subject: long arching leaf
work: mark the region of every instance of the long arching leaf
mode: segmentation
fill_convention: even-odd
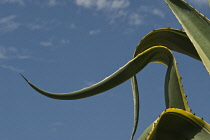
[[[102,81],[90,87],[77,91],[70,93],[63,93],[59,94],[47,92],[40,89],[27,80],[24,76],[24,78],[32,88],[33,88],[40,93],[51,98],[68,100],[84,98],[98,94],[122,83],[130,78],[143,69],[147,64],[151,62],[155,62],[162,63],[168,66],[167,75],[168,75],[166,79],[167,79],[170,86],[170,83],[174,84],[173,82],[174,76],[180,77],[177,70],[176,66],[176,62],[171,52],[168,48],[160,46],[154,46],[156,47],[151,47],[138,55],[124,66],[110,76],[106,78]],[[184,97],[184,94],[180,88],[181,86],[179,79],[176,86],[176,83],[174,86],[181,91],[176,92],[179,103],[175,102],[175,104],[170,97],[170,91],[165,93],[169,93],[167,101],[168,106],[171,105],[178,108],[184,109],[189,111],[189,108]],[[135,130],[137,126],[138,116],[135,119],[134,131],[133,131],[131,139],[132,139],[135,132]]]
[[[132,80],[132,84],[134,88],[133,92],[134,96],[134,127],[132,135],[132,138],[136,130],[137,126],[139,111],[138,90],[138,86],[135,77],[136,72],[132,69],[130,65],[132,65],[134,60],[131,60],[130,62],[113,74],[102,81],[90,87],[85,88],[81,90],[70,93],[63,93],[59,94],[47,92],[42,90],[38,88],[30,82],[24,77],[27,82],[36,90],[42,94],[51,98],[57,99],[68,100],[72,100],[77,99],[84,98],[95,95],[110,89],[118,85],[133,76]],[[155,30],[147,35],[143,39],[138,46],[135,52],[134,56],[135,58],[138,54],[155,45],[164,44],[162,45],[166,46],[171,49],[190,56],[194,58],[199,59],[199,57],[192,44],[183,31],[172,29],[158,29],[160,30]],[[177,105],[173,105],[172,101],[169,102],[169,99],[167,99],[169,97],[173,100],[173,96],[166,96],[166,103],[167,107],[174,106],[174,107]],[[139,62],[141,66],[140,67],[147,64],[151,60],[145,61],[146,58],[145,58],[141,56],[142,58],[141,62]],[[178,75],[177,75],[179,80],[177,81],[180,88],[180,81],[180,80]],[[182,109],[186,109],[182,103]],[[124,71],[129,71],[129,73]],[[187,110],[189,111],[189,107]],[[181,89],[182,92],[182,87]],[[174,94],[169,94],[172,95]]]
[[[208,72],[210,73],[210,21],[204,16],[199,12],[182,0],[165,0],[165,1],[171,9],[174,14],[183,27],[187,34],[190,39],[194,45]]]
[[[68,93],[53,93],[45,91],[37,87],[26,79],[24,76],[24,78],[32,88],[33,88],[40,93],[48,97],[56,99],[67,100],[72,100],[84,98],[95,95],[108,90],[124,82],[129,79],[145,67],[148,63],[153,62],[160,62],[168,65],[169,63],[170,62],[166,59],[170,56],[171,58],[172,56],[171,52],[167,48],[159,46],[155,46],[157,47],[152,47],[147,50],[146,50],[138,55],[118,70],[114,73],[103,80],[89,87],[76,91]],[[165,59],[162,57],[166,57]]]

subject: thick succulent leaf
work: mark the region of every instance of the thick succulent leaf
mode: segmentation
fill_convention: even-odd
[[[209,140],[210,138],[210,125],[200,118],[195,115],[188,112],[184,110],[172,108],[170,108],[163,112],[159,117],[153,124],[151,129],[151,126],[146,130],[147,134],[145,133],[137,140],[146,140],[144,139],[151,140],[192,140],[190,139],[197,140]],[[149,132],[147,131],[152,130]]]
[[[179,76],[177,72],[179,72],[177,70],[173,71],[173,67],[176,67],[176,63],[174,58],[171,52],[168,48],[160,46],[154,46],[156,47],[151,47],[138,55],[130,61],[124,66],[114,73],[100,82],[90,87],[85,88],[81,90],[69,93],[59,93],[61,94],[47,92],[37,87],[30,82],[24,77],[23,78],[27,81],[30,86],[40,93],[51,98],[57,99],[68,100],[78,99],[87,97],[95,95],[110,89],[124,82],[132,77],[137,73],[143,69],[148,63],[153,62],[157,62],[162,63],[170,67],[168,67],[167,75],[172,75],[170,74],[172,71],[173,75]],[[133,88],[135,104],[135,116],[134,127],[133,132],[131,138],[132,139],[136,129],[138,120],[138,90],[136,82],[134,79],[133,84]],[[186,98],[181,98],[185,95],[181,96],[180,95],[181,104],[177,104],[177,107],[179,107],[186,110],[189,110],[185,100],[184,99]],[[180,92],[181,95],[184,92]]]
[[[165,28],[166,29],[161,29],[155,30],[150,33],[144,37],[138,45],[136,49],[134,54],[134,58],[140,53],[153,46],[155,46],[160,44],[163,46],[165,46],[170,49],[189,56],[194,58],[198,60],[200,60],[200,58],[198,54],[193,45],[186,34],[186,33],[180,30]],[[190,108],[188,107],[182,87],[180,76],[179,76],[176,64],[175,63],[173,67],[172,65],[168,71],[172,71],[171,72],[167,72],[165,84],[165,92],[166,108],[174,107],[182,109],[187,109],[185,110],[190,111]],[[136,85],[132,87],[137,87],[137,81],[135,77],[135,75],[132,79],[132,84]],[[137,91],[136,94],[138,94]]]
[[[153,46],[160,45],[166,46],[170,49],[189,56],[198,60],[201,60],[198,54],[193,45],[186,34],[186,33],[180,30],[168,28],[166,28],[162,29],[154,30],[144,37],[138,45],[136,49],[134,54],[134,58],[140,53]],[[172,66],[171,69],[172,72],[167,74],[165,84],[165,96],[166,108],[173,107],[181,108],[182,109],[186,109],[187,111],[191,111],[187,104],[183,90],[181,86],[181,81],[177,68]],[[135,88],[138,87],[136,76],[133,76],[131,79],[132,89],[133,87],[134,107],[134,126],[132,136],[134,135],[137,127],[138,118],[139,114],[139,102],[138,95],[138,89]]]
[[[208,72],[210,73],[210,21],[199,12],[182,0],[165,0],[165,1],[171,9],[174,14],[177,18],[183,27],[190,39],[194,45]]]
[[[166,46],[170,49],[175,50],[179,52],[190,56],[194,58],[199,59],[199,57],[196,52],[192,44],[187,37],[185,33],[179,30],[171,29],[160,29],[152,32],[147,35],[140,43],[137,47],[134,56],[135,57],[124,66],[114,73],[108,77],[94,85],[80,90],[68,93],[55,93],[47,92],[38,88],[30,82],[24,77],[25,80],[36,90],[40,93],[51,98],[65,100],[72,100],[84,98],[95,95],[110,89],[122,83],[130,78],[140,71],[136,71],[137,67],[142,68],[148,64],[151,60],[150,59],[146,60],[145,59],[149,57],[150,55],[149,51],[144,51],[154,46],[156,46],[161,44],[162,46]],[[134,66],[134,64],[138,61],[139,66]],[[169,37],[170,35],[170,38],[166,38]]]
[[[26,79],[24,76],[24,78],[32,88],[33,88],[40,93],[48,97],[56,99],[67,100],[72,100],[84,98],[98,94],[108,90],[124,82],[129,79],[145,67],[148,63],[153,62],[158,62],[162,63],[166,65],[169,65],[173,59],[173,55],[172,55],[170,50],[165,47],[157,46],[156,47],[152,47],[146,50],[138,55],[110,76],[105,78],[105,79],[89,87],[76,91],[68,93],[53,93],[45,91],[37,87]]]
[[[27,82],[36,90],[42,94],[51,98],[57,99],[68,100],[72,100],[77,99],[84,98],[95,95],[110,89],[116,86],[125,81],[131,77],[132,77],[132,83],[134,99],[134,125],[133,132],[131,138],[132,139],[137,127],[138,122],[139,110],[138,88],[137,81],[134,75],[138,72],[131,68],[135,60],[132,60],[127,64],[119,70],[110,76],[106,78],[102,81],[90,87],[85,88],[81,90],[70,93],[62,93],[60,94],[47,92],[40,89],[34,85],[30,82],[24,77]],[[150,59],[147,61],[144,61],[148,58],[144,56],[148,54],[150,53],[146,51],[144,51],[151,47],[157,45],[161,44],[171,49],[190,56],[196,59],[200,59],[192,44],[185,33],[186,32],[180,31],[182,30],[168,29],[159,29],[153,31],[143,38],[143,39],[137,47],[135,52],[134,57],[141,53],[141,59],[143,60],[139,60],[139,66],[137,67],[143,67],[148,63],[150,62]],[[183,102],[179,108],[185,109],[189,111],[189,107],[187,105],[186,107],[186,102],[184,99],[184,95],[181,88],[180,92],[182,96],[178,96],[177,101],[181,98],[183,98],[179,101]],[[170,98],[171,99],[175,99],[172,95],[174,94],[169,94],[171,95],[166,98],[166,102],[167,108],[171,106],[175,107],[179,107],[176,105],[174,105],[173,101],[171,102],[167,101],[170,96]],[[177,80],[179,87],[181,86],[179,77],[177,74],[172,74],[178,77],[174,79],[179,79],[178,82]],[[175,72],[176,73],[177,69]]]
[[[195,59],[200,60],[201,60],[200,57],[194,47],[192,43],[187,35],[184,31],[170,28],[162,28],[164,29],[160,29],[154,30],[145,36],[140,42],[136,48],[135,52],[134,53],[134,57],[140,53],[153,46],[159,46],[157,45],[165,46],[171,50],[176,51],[183,54],[187,55]]]

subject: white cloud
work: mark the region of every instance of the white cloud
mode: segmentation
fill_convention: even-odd
[[[14,47],[10,47],[6,46],[8,47],[4,46],[0,46],[0,59],[29,59],[30,57],[30,56],[26,54],[22,51],[21,51]]]
[[[45,28],[44,25],[34,23],[30,23],[25,25],[31,30],[39,30]]]
[[[7,3],[12,3],[22,5],[26,4],[24,2],[24,0],[0,0],[0,3],[4,3],[2,4]]]
[[[53,42],[51,40],[49,41],[44,41],[40,42],[40,45],[46,47],[48,47],[53,46]]]
[[[90,30],[89,33],[91,35],[95,35],[100,33],[100,30],[98,29],[94,30]]]
[[[5,17],[0,18],[0,31],[3,32],[8,32],[16,30],[20,25],[21,24],[14,21],[16,17],[15,15],[10,15]]]
[[[37,18],[33,18],[35,19],[29,22],[23,23],[20,25],[23,26],[31,30],[51,30],[53,28],[62,26],[60,25],[63,23],[58,20],[56,20],[52,19],[54,20],[49,20],[43,19],[36,17]]]
[[[97,0],[92,1],[94,0],[76,0],[76,4],[79,6],[84,6],[82,7],[88,8],[92,7],[96,1]]]
[[[12,60],[17,59],[21,60],[23,59],[27,59],[31,58],[30,56],[23,52],[26,52],[24,51],[18,50],[17,48],[13,47],[4,46],[0,46],[0,60]],[[4,64],[0,64],[0,68],[6,69],[12,71],[22,73],[25,71],[16,67],[16,66]]]
[[[58,4],[57,0],[49,0],[48,3],[49,6],[56,6]]]
[[[64,45],[66,45],[70,43],[70,40],[62,39],[61,39],[60,43]]]
[[[128,7],[130,5],[129,1],[125,0],[115,0],[111,3],[111,7],[114,9],[119,9]]]
[[[162,18],[166,17],[165,16],[164,12],[159,9],[155,8],[152,10],[152,14],[159,16]]]
[[[51,38],[45,41],[41,41],[40,44],[41,46],[48,47],[58,48],[59,47],[65,47],[70,44],[70,40],[66,39],[55,39]]]
[[[128,0],[75,0],[76,5],[79,6],[86,8],[90,8],[94,9],[98,11],[104,12],[108,18],[110,24],[111,22],[111,24],[115,23],[116,20],[122,18],[120,19],[127,18],[128,10],[129,5],[130,7],[130,1]]]
[[[140,6],[139,11],[139,12],[143,14],[141,15],[145,15],[150,14],[158,16],[162,18],[163,18],[165,17],[165,13],[160,9],[149,6],[144,5]]]
[[[4,48],[0,47],[0,59],[6,59],[7,58],[6,54],[6,50]]]
[[[56,122],[52,124],[50,130],[52,132],[57,132],[63,125],[64,127],[64,123],[62,122]]]
[[[23,70],[10,65],[6,65],[2,64],[4,65],[0,65],[0,69],[1,68],[9,70],[20,73],[23,73],[25,71]]]
[[[129,24],[132,25],[141,25],[143,22],[143,16],[142,18],[139,14],[135,13],[132,13],[134,14],[130,14],[129,19]]]
[[[147,17],[156,16],[163,18],[165,17],[165,14],[161,9],[155,8],[151,6],[147,6],[141,5],[138,9],[134,10],[133,9],[129,9],[130,3],[132,1],[126,0],[75,0],[75,3],[79,6],[86,8],[91,8],[97,10],[104,11],[109,20],[109,23],[112,24],[116,22],[118,20],[125,21],[131,25],[142,25],[147,19]],[[95,34],[95,31],[91,31],[89,32],[91,35]]]
[[[125,8],[129,6],[130,4],[129,0],[76,0],[76,4],[79,6],[81,6],[87,8],[95,8],[99,10],[116,10]]]
[[[67,28],[74,29],[76,28],[76,25],[72,23],[70,25],[69,24]]]

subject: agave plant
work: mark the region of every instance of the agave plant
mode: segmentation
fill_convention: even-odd
[[[185,31],[175,29],[167,28],[154,30],[148,34],[141,40],[136,49],[133,56],[133,59],[111,75],[103,80],[93,85],[74,92],[66,93],[50,93],[39,88],[30,82],[22,75],[25,80],[27,81],[30,86],[40,93],[51,98],[63,100],[72,100],[84,98],[98,94],[113,88],[130,79],[131,79],[134,102],[134,125],[132,134],[130,139],[132,140],[136,131],[139,117],[139,96],[137,80],[135,75],[143,69],[148,63],[153,62],[161,63],[168,66],[165,78],[165,103],[166,109],[142,134],[139,138],[139,140],[189,140],[193,139],[198,140],[210,140],[210,125],[202,119],[191,113],[191,109],[189,107],[182,87],[181,78],[178,71],[176,61],[173,55],[172,50],[189,56],[195,59],[202,61],[208,72],[210,72],[210,21],[204,16],[182,0],[164,0],[168,5],[181,24]]]

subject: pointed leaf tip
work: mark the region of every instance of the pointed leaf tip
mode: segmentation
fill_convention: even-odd
[[[27,83],[28,81],[20,72],[20,74]]]

